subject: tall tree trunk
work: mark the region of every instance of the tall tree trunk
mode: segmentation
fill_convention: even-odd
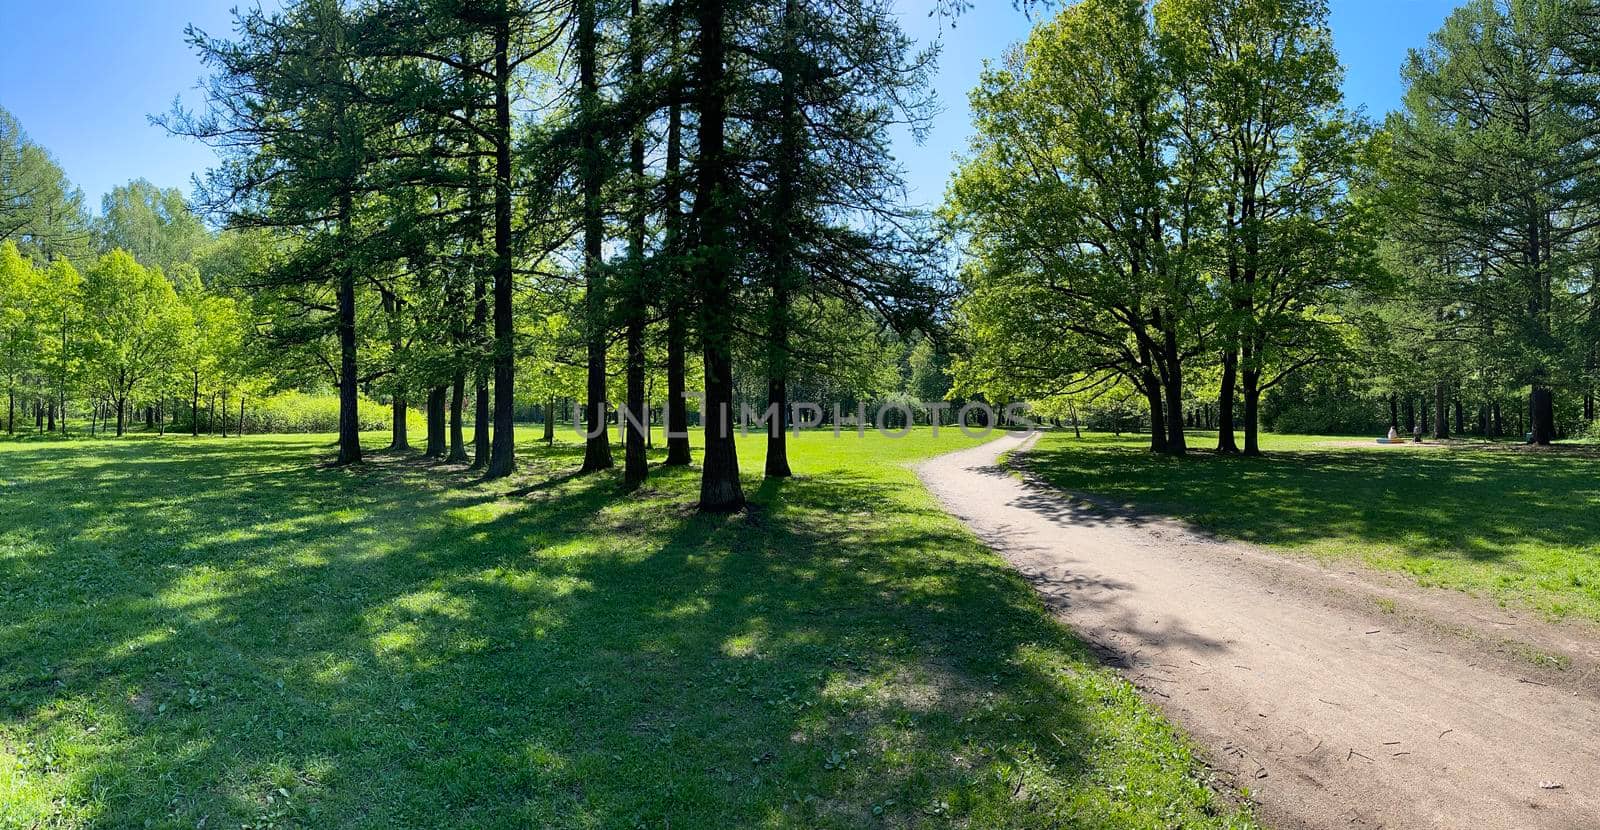
[[[225,387],[221,394],[221,409],[222,413],[221,422],[221,435],[224,439],[228,437],[228,426],[226,421],[228,410],[228,397]]]
[[[1553,390],[1545,386],[1533,386],[1531,393],[1530,419],[1533,444],[1539,445],[1549,445],[1556,439],[1554,419]]]
[[[346,261],[340,264],[337,294],[338,320],[337,326],[340,351],[340,390],[339,445],[336,463],[341,465],[357,463],[362,460],[359,432],[356,319],[355,299],[356,277],[354,263]],[[352,199],[348,194],[340,198],[339,233],[341,240],[352,243]]]
[[[696,267],[700,328],[703,342],[706,380],[704,421],[705,443],[699,510],[710,512],[728,512],[742,509],[744,503],[731,416],[733,391],[732,342],[734,331],[734,310],[731,295],[732,256],[727,246],[731,220],[728,160],[725,146],[726,92],[724,85],[724,0],[698,0],[698,79],[697,88],[700,163],[693,213],[700,243]]]
[[[1445,383],[1441,382],[1435,383],[1434,398],[1434,438],[1443,440],[1449,437],[1447,392]]]
[[[644,126],[642,120],[634,126],[630,147],[630,167],[633,204],[629,221],[629,257],[632,264],[632,284],[628,290],[626,318],[626,411],[631,418],[624,416],[618,424],[624,435],[624,488],[631,491],[643,484],[648,475],[646,438],[649,427],[645,385],[646,361],[644,338],[646,321],[645,246],[648,194],[646,189]],[[630,85],[642,91],[644,83],[644,33],[639,0],[632,0],[630,11]]]
[[[1398,395],[1395,393],[1391,393],[1388,400],[1389,418],[1389,426],[1397,431],[1399,426],[1398,407]]]
[[[391,404],[391,443],[388,449],[395,452],[410,451],[408,428],[409,403],[404,392],[397,388],[393,396]]]
[[[491,479],[508,475],[515,469],[514,402],[515,355],[513,315],[512,220],[511,184],[512,168],[512,138],[510,108],[510,88],[511,70],[509,58],[511,20],[505,19],[498,22],[494,30],[495,136],[495,179],[494,202],[495,231],[494,300],[494,429],[490,462],[485,475]]]
[[[405,381],[406,367],[400,364],[400,357],[404,351],[404,340],[401,324],[402,302],[396,293],[385,288],[380,288],[382,304],[387,320],[391,352],[395,359],[395,383],[391,398],[391,443],[387,449],[392,452],[409,452],[408,419],[409,402],[407,385]]]
[[[667,284],[664,291],[666,295],[667,397],[665,416],[667,455],[664,463],[668,466],[688,466],[693,462],[687,430],[686,371],[686,334],[688,309],[683,299],[684,265],[688,242],[683,211],[682,158],[682,95],[681,70],[675,67],[671,79],[667,135],[665,182],[666,188]],[[671,40],[675,45],[679,36],[678,2],[671,5]]]
[[[428,391],[426,402],[427,439],[424,458],[443,458],[447,453],[446,438],[446,402],[447,386],[431,386]]]
[[[469,461],[465,446],[463,416],[465,392],[465,370],[458,370],[453,380],[450,394],[449,431],[449,454],[447,460],[451,463],[465,463]]]
[[[1455,429],[1457,435],[1462,435],[1465,433],[1464,412],[1463,403],[1460,398],[1454,398],[1453,402]]]
[[[482,348],[488,340],[486,329],[489,320],[488,277],[481,254],[484,232],[481,208],[482,184],[478,137],[473,133],[469,139],[468,180],[469,233],[474,305],[469,330],[470,345],[473,350],[472,370],[474,395],[473,455],[470,469],[480,469],[487,466],[492,453],[489,384],[489,367],[484,363]],[[476,109],[469,103],[467,113],[469,120],[476,120]]]
[[[582,122],[580,169],[582,205],[583,264],[585,284],[585,331],[587,350],[587,438],[581,471],[587,473],[614,467],[608,430],[606,359],[608,322],[602,258],[604,238],[602,157],[599,145],[596,10],[596,0],[578,0],[575,33],[580,85],[579,109]]]
[[[1142,365],[1139,387],[1145,395],[1150,417],[1151,453],[1165,454],[1168,450],[1163,401],[1163,389],[1159,379],[1152,367],[1151,357],[1148,347],[1141,343],[1140,348],[1140,358]]]
[[[1261,456],[1259,441],[1259,404],[1261,392],[1260,385],[1260,371],[1247,366],[1241,373],[1242,379],[1244,407],[1244,423],[1245,445],[1242,453],[1248,456]]]
[[[51,400],[48,404],[46,409],[47,423],[47,427],[46,431],[53,433],[56,431],[56,419],[57,408],[55,400]]]
[[[546,444],[552,446],[555,438],[555,423],[557,415],[555,399],[551,399],[546,407],[543,428],[543,439]]]
[[[119,397],[115,399],[116,413],[116,437],[123,437],[125,428],[126,414],[126,398]]]
[[[779,75],[780,97],[779,104],[780,134],[776,155],[776,169],[771,226],[767,231],[770,244],[770,275],[767,343],[768,405],[772,416],[767,425],[767,450],[764,473],[767,478],[786,478],[792,475],[787,454],[787,380],[790,368],[790,291],[794,258],[792,228],[798,160],[802,153],[803,128],[795,86],[798,82],[796,67],[790,65],[798,59],[795,0],[785,0],[782,22],[784,37]]]
[[[1186,454],[1187,446],[1183,415],[1183,395],[1181,355],[1177,343],[1176,334],[1169,319],[1163,327],[1163,341],[1161,345],[1163,356],[1161,363],[1163,384],[1166,396],[1165,407],[1167,437],[1167,453],[1181,457]]]
[[[198,408],[199,392],[199,385],[198,370],[193,370],[192,375],[191,418],[191,437],[198,437],[199,433],[199,412]]]
[[[246,410],[246,396],[241,392],[239,404],[239,426],[238,433],[242,438],[246,432],[245,420]]]
[[[1225,349],[1222,355],[1222,370],[1217,409],[1218,453],[1227,454],[1235,454],[1239,452],[1235,434],[1236,428],[1234,420],[1234,403],[1238,358],[1238,353],[1234,348]]]

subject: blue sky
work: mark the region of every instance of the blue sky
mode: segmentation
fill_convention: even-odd
[[[0,104],[18,117],[33,139],[49,149],[97,209],[101,196],[112,187],[138,177],[188,190],[191,176],[215,160],[208,148],[166,134],[148,123],[147,116],[168,111],[176,95],[194,100],[194,87],[204,71],[183,40],[183,27],[191,22],[214,34],[229,31],[230,8],[252,0],[5,0],[5,48],[0,50]],[[926,14],[932,0],[898,0],[906,30],[921,41],[942,36],[944,48],[935,87],[943,108],[927,141],[920,146],[901,136],[895,150],[906,170],[913,203],[937,203],[957,153],[965,147],[969,122],[965,99],[985,58],[993,58],[1026,34],[1031,22],[1005,0],[977,0],[977,9],[960,20],[954,30]],[[1378,116],[1397,104],[1401,90],[1398,69],[1407,49],[1420,44],[1439,26],[1457,0],[1331,0],[1335,38],[1347,70],[1346,99]]]

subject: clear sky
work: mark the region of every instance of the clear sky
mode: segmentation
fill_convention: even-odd
[[[112,187],[138,177],[188,190],[191,176],[214,161],[210,149],[168,135],[148,123],[148,115],[167,112],[178,95],[195,101],[194,87],[204,71],[182,38],[185,25],[192,23],[216,35],[229,31],[231,7],[250,4],[253,0],[2,0],[6,47],[0,50],[0,105],[18,117],[34,141],[48,148],[97,209],[100,197]],[[912,202],[937,203],[953,164],[952,156],[964,149],[968,133],[966,95],[975,82],[983,59],[996,57],[1026,34],[1031,22],[1007,0],[977,0],[975,10],[959,20],[954,30],[926,13],[932,0],[898,0],[906,30],[921,41],[942,36],[943,52],[935,87],[943,108],[926,143],[919,147],[902,135],[895,148],[908,174]],[[1351,106],[1364,106],[1376,117],[1396,105],[1401,91],[1397,70],[1408,48],[1420,44],[1438,28],[1456,0],[1331,0],[1334,35],[1347,70],[1346,95]]]

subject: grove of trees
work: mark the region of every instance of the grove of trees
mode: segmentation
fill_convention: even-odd
[[[1135,396],[1144,399],[1153,451],[1183,454],[1186,425],[1216,428],[1219,453],[1237,452],[1235,427],[1244,431],[1243,453],[1257,454],[1264,417],[1287,431],[1363,431],[1388,425],[1491,435],[1526,430],[1537,445],[1592,429],[1600,322],[1600,175],[1600,6],[1586,0],[1470,0],[1406,61],[1404,106],[1380,124],[1344,107],[1326,0],[1083,0],[1063,10],[988,70],[972,98],[977,134],[952,186],[945,212],[966,255],[958,320],[967,346],[954,367],[959,389],[1027,400],[1050,412],[1106,409]]]
[[[0,110],[0,378],[7,386],[6,430],[32,419],[36,431],[239,431],[252,424],[248,404],[337,395],[337,463],[359,463],[380,405],[392,452],[411,450],[413,412],[421,410],[423,455],[504,477],[516,468],[515,422],[572,420],[586,434],[582,472],[621,468],[626,489],[648,480],[648,424],[667,426],[667,465],[690,465],[689,423],[703,425],[701,508],[726,512],[744,504],[734,435],[747,407],[766,416],[766,477],[790,476],[786,427],[797,399],[878,408],[952,397],[1029,403],[1037,417],[1148,433],[1153,451],[1182,455],[1196,427],[1216,429],[1217,452],[1259,454],[1261,430],[1348,431],[1420,425],[1438,435],[1527,433],[1540,445],[1592,430],[1600,355],[1600,5],[1592,0],[1468,0],[1403,66],[1404,105],[1380,121],[1345,104],[1326,0],[1104,0],[1022,5],[1043,15],[1029,38],[988,67],[972,97],[976,133],[937,216],[908,208],[890,137],[929,126],[935,48],[918,48],[886,0],[294,0],[278,11],[241,9],[229,36],[188,32],[209,73],[201,103],[158,119],[170,132],[210,144],[220,157],[189,196],[137,179],[107,195],[95,215],[46,150]],[[972,4],[934,4],[951,21]]]
[[[930,216],[896,206],[901,174],[889,154],[890,129],[926,120],[932,52],[917,52],[885,0],[791,0],[781,3],[614,0],[478,0],[471,2],[297,0],[279,11],[241,10],[232,36],[188,33],[210,72],[202,105],[160,119],[169,131],[212,144],[222,161],[199,182],[195,203],[137,181],[107,197],[100,216],[89,220],[57,169],[51,173],[84,238],[26,225],[8,259],[6,291],[33,299],[99,251],[74,294],[75,357],[57,360],[43,342],[15,342],[25,398],[54,382],[57,409],[78,397],[106,403],[121,429],[129,406],[181,406],[176,390],[185,379],[190,411],[213,386],[239,398],[247,382],[268,390],[335,388],[340,400],[338,463],[359,463],[362,398],[382,398],[393,407],[391,448],[409,449],[408,410],[421,406],[427,426],[425,455],[470,462],[494,478],[515,469],[514,424],[530,396],[547,425],[576,398],[588,436],[583,472],[613,466],[609,424],[645,423],[659,402],[671,431],[668,464],[691,462],[685,429],[692,407],[706,428],[701,507],[721,511],[743,505],[734,433],[741,409],[754,401],[783,414],[796,389],[842,388],[859,400],[896,388],[906,353],[933,321],[941,297]],[[644,431],[624,428],[624,484],[635,488],[647,478]],[[45,331],[46,304],[7,297],[22,339]],[[768,476],[787,476],[785,414],[768,420]],[[51,163],[10,124],[20,172]]]

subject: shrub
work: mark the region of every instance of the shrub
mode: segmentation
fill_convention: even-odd
[[[337,431],[339,422],[339,401],[337,395],[296,392],[285,392],[252,402],[247,402],[245,420],[246,431],[250,433],[324,433]],[[387,430],[391,426],[392,411],[390,406],[362,396],[358,404],[359,428],[363,431]],[[423,417],[419,412],[411,411],[408,418],[408,428],[422,429]]]

